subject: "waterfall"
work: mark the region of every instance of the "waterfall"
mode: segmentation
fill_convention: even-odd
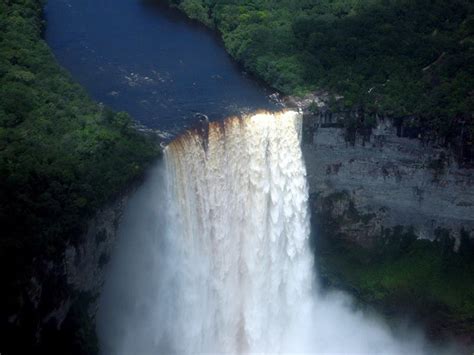
[[[412,328],[396,333],[377,318],[356,310],[349,297],[339,292],[323,293],[317,289],[313,257],[309,244],[308,190],[300,145],[301,114],[288,111],[274,114],[263,113],[212,123],[186,133],[171,143],[165,150],[164,165],[156,168],[129,204],[120,229],[120,242],[110,267],[107,283],[100,302],[98,324],[101,352],[106,355],[207,354],[291,353],[334,354],[436,354]]]
[[[176,202],[179,227],[176,244],[179,250],[176,262],[182,265],[176,297],[176,327],[180,340],[178,352],[249,352],[288,351],[295,343],[292,339],[308,311],[304,307],[311,304],[313,259],[308,247],[309,221],[307,209],[308,191],[299,140],[302,119],[294,111],[275,114],[262,113],[242,118],[231,118],[221,123],[210,123],[207,135],[196,131],[187,133],[169,145],[165,152],[166,166],[171,195]]]

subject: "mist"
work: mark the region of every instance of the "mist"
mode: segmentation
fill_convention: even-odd
[[[210,124],[206,138],[197,132],[189,132],[171,143],[165,151],[165,158],[156,165],[129,203],[119,230],[119,241],[108,270],[108,278],[100,302],[98,317],[98,332],[102,354],[109,355],[192,353],[297,353],[330,354],[452,354],[452,348],[434,348],[424,338],[421,331],[412,325],[400,326],[395,330],[375,315],[359,311],[349,296],[341,292],[322,292],[317,282],[314,260],[309,244],[308,192],[304,164],[299,146],[302,117],[293,111],[279,114],[259,114],[241,119],[230,119],[221,124]]]

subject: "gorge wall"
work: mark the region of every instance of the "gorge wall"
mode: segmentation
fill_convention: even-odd
[[[98,299],[105,279],[105,267],[116,244],[118,227],[129,198],[137,186],[133,185],[122,194],[102,208],[90,219],[85,233],[67,245],[59,257],[55,259],[36,258],[29,283],[21,296],[19,308],[11,310],[7,323],[2,328],[2,354],[24,354],[28,353],[45,354],[98,354],[98,347],[95,326]]]
[[[459,167],[453,154],[447,149],[424,143],[419,139],[400,137],[403,133],[392,120],[378,118],[374,128],[363,128],[349,131],[341,116],[326,113],[304,115],[302,148],[307,169],[312,219],[313,242],[321,277],[326,286],[346,289],[365,305],[376,308],[391,319],[403,313],[424,324],[428,335],[433,339],[454,337],[471,346],[474,342],[474,328],[473,324],[474,302],[473,274],[474,270],[474,170]]]
[[[397,136],[397,128],[390,119],[379,119],[375,128],[368,133],[365,129],[355,133],[352,142],[348,140],[346,129],[337,126],[337,116],[325,115],[305,115],[303,150],[307,166],[310,191],[315,208],[320,212],[331,205],[330,215],[335,218],[350,219],[350,214],[360,218],[352,218],[353,223],[341,223],[340,231],[353,241],[363,246],[370,247],[376,238],[382,235],[386,229],[401,227],[412,230],[418,238],[433,240],[442,234],[455,239],[454,249],[459,249],[462,234],[472,237],[474,228],[474,169],[460,169],[448,150],[430,145],[425,145],[419,140]]]

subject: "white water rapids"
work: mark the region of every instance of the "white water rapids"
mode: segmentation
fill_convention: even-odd
[[[308,190],[300,144],[301,116],[294,111],[276,114],[262,113],[242,118],[231,118],[222,123],[210,123],[208,132],[188,132],[170,144],[165,151],[165,165],[157,168],[129,205],[121,231],[121,241],[109,271],[109,278],[101,302],[98,322],[102,353],[109,355],[197,354],[297,353],[330,354],[419,354],[428,353],[425,343],[414,335],[406,336],[401,341],[381,322],[353,310],[349,299],[338,293],[323,295],[317,290],[313,257],[309,244]]]

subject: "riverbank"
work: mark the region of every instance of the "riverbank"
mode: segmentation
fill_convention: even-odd
[[[248,71],[287,95],[300,95],[323,90],[329,93],[329,107],[333,112],[358,111],[367,125],[374,114],[405,118],[420,137],[452,148],[457,153],[459,164],[472,163],[474,156],[474,101],[471,96],[474,85],[474,63],[472,59],[474,6],[463,1],[457,1],[455,5],[441,1],[429,4],[419,1],[409,3],[356,2],[348,0],[336,3],[329,1],[311,1],[303,3],[284,3],[272,1],[243,1],[238,4],[198,0],[168,0],[170,4],[180,9],[190,17],[219,32],[230,55]]]
[[[10,354],[43,353],[81,353],[82,331],[76,327],[78,319],[62,324],[73,327],[67,330],[70,342],[65,343],[53,341],[61,332],[61,322],[74,312],[78,318],[86,316],[79,305],[83,297],[72,290],[65,276],[63,260],[67,246],[80,246],[89,221],[108,203],[116,199],[135,181],[139,180],[151,163],[159,154],[159,148],[154,139],[137,132],[130,117],[124,113],[117,113],[91,100],[84,90],[73,82],[69,74],[60,68],[50,50],[42,38],[44,23],[42,19],[43,2],[38,0],[0,2],[0,13],[2,37],[0,44],[0,222],[2,226],[0,253],[2,288],[7,291],[0,296],[0,330],[2,353]],[[66,313],[59,315],[53,312],[59,304]],[[59,343],[68,348],[57,349]]]

